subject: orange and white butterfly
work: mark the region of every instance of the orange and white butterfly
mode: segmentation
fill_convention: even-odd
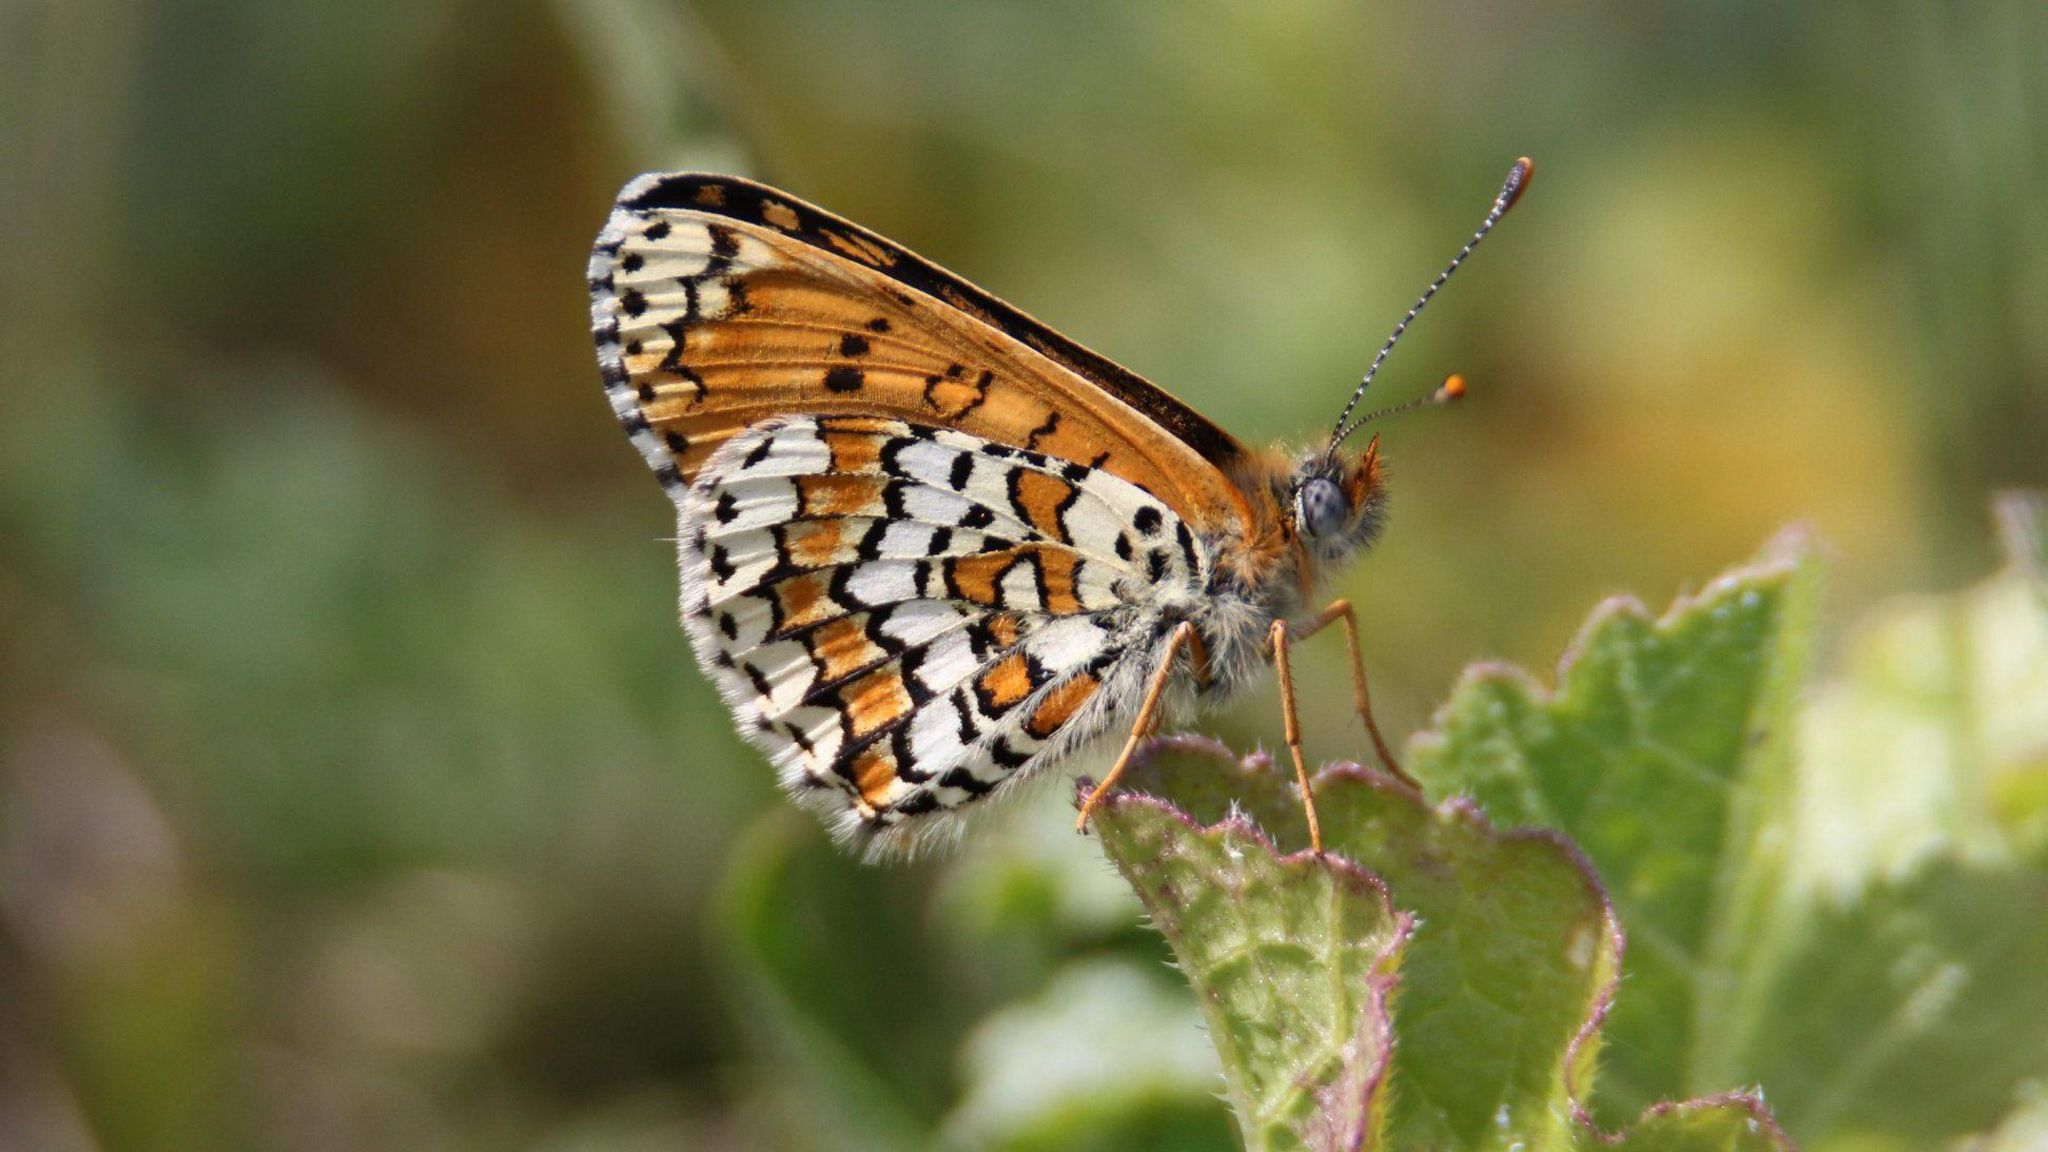
[[[1324,443],[1300,453],[1252,450],[1164,391],[891,242],[784,193],[736,177],[648,174],[627,184],[595,246],[589,269],[594,335],[605,387],[616,416],[677,507],[682,619],[704,671],[719,685],[742,733],[771,757],[786,788],[872,856],[915,847],[957,823],[945,817],[1125,725],[1124,752],[1083,809],[1082,820],[1121,772],[1170,693],[1210,699],[1245,683],[1271,660],[1281,681],[1286,737],[1315,830],[1287,662],[1288,644],[1334,621],[1346,626],[1358,706],[1384,763],[1399,774],[1371,716],[1351,609],[1342,600],[1316,611],[1317,582],[1372,543],[1381,523],[1384,494],[1376,439],[1356,456],[1341,455],[1355,405],[1401,331],[1519,196],[1532,168],[1519,160],[1480,228],[1394,331]],[[1451,399],[1463,387],[1455,376],[1420,404]]]

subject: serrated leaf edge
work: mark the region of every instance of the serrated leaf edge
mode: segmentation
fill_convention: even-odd
[[[1415,916],[1394,906],[1388,887],[1380,877],[1347,857],[1305,849],[1283,855],[1266,831],[1244,814],[1238,812],[1206,825],[1169,800],[1141,792],[1117,791],[1106,797],[1100,807],[1113,810],[1133,805],[1152,809],[1187,828],[1193,835],[1204,838],[1235,833],[1248,839],[1282,869],[1321,866],[1332,874],[1333,880],[1359,894],[1375,897],[1390,909],[1393,931],[1373,975],[1368,979],[1360,1015],[1360,1026],[1347,1044],[1356,1044],[1370,1036],[1377,1046],[1377,1058],[1369,1074],[1356,1085],[1357,1118],[1342,1130],[1310,1129],[1311,1147],[1330,1152],[1363,1152],[1373,1131],[1371,1108],[1387,1078],[1396,1037],[1393,1031],[1391,996],[1398,983],[1398,961],[1414,932]],[[1336,1085],[1314,1090],[1297,1078],[1296,1087],[1313,1093],[1319,1104],[1318,1116],[1328,1115],[1323,1109]],[[1077,804],[1093,790],[1093,782],[1085,777],[1075,780]],[[1149,916],[1155,911],[1141,890],[1137,893]],[[1202,988],[1194,988],[1205,1007],[1210,1001]],[[1235,760],[1237,756],[1219,742],[1211,742]],[[1194,971],[1183,969],[1192,986],[1197,978]],[[1258,1117],[1244,1116],[1245,1123],[1258,1122]]]
[[[1453,718],[1453,710],[1467,692],[1486,684],[1508,684],[1527,693],[1531,702],[1541,707],[1554,704],[1573,674],[1576,664],[1605,630],[1622,621],[1636,621],[1661,638],[1668,638],[1696,612],[1738,589],[1759,583],[1793,580],[1812,549],[1812,532],[1801,524],[1780,531],[1762,548],[1759,559],[1724,571],[1695,591],[1679,593],[1662,613],[1653,612],[1639,597],[1629,593],[1606,597],[1594,607],[1557,660],[1549,682],[1518,664],[1497,660],[1475,661],[1463,670],[1425,728],[1411,735],[1408,746],[1439,749],[1447,739],[1445,732]]]
[[[1504,840],[1541,840],[1561,848],[1598,898],[1614,958],[1614,971],[1595,994],[1586,1018],[1564,1050],[1563,1083],[1573,1122],[1582,1133],[1604,1145],[1618,1145],[1643,1123],[1676,1112],[1731,1106],[1747,1111],[1762,1135],[1789,1151],[1798,1146],[1776,1121],[1760,1091],[1735,1091],[1654,1103],[1643,1110],[1632,1124],[1610,1132],[1599,1127],[1588,1108],[1592,1087],[1581,1083],[1576,1070],[1586,1046],[1596,1045],[1619,990],[1626,937],[1605,884],[1594,865],[1575,841],[1559,830],[1539,827],[1503,828],[1494,825],[1471,797],[1454,794],[1432,805],[1395,778],[1352,760],[1327,763],[1311,780],[1312,788],[1346,777],[1382,791],[1392,791],[1437,812],[1471,823]],[[1200,835],[1230,827],[1243,830],[1281,862],[1316,857],[1308,848],[1283,857],[1266,831],[1240,811],[1206,826],[1166,798],[1140,792],[1117,790],[1104,799],[1104,805],[1138,803],[1161,810]],[[1148,739],[1136,753],[1142,761],[1172,753],[1218,755],[1244,772],[1271,772],[1273,757],[1263,749],[1241,754],[1215,738],[1189,733],[1175,733]],[[1725,592],[1727,585],[1765,574],[1790,578],[1800,560],[1794,552],[1783,559],[1770,559],[1730,571],[1677,603],[1653,624],[1660,629],[1676,622],[1680,612]],[[1392,893],[1383,878],[1347,857],[1327,852],[1321,858],[1358,874],[1391,901]],[[1392,1029],[1391,998],[1399,974],[1388,971],[1386,989],[1369,991],[1370,1002],[1380,1006],[1383,1026]],[[1389,1033],[1383,1052],[1387,1054],[1365,1096],[1369,1101],[1387,1076],[1398,1033]],[[1413,929],[1413,915],[1396,907],[1398,935],[1392,953],[1404,948]],[[1796,528],[1781,534],[1772,547],[1803,548],[1806,533]],[[1608,603],[1650,616],[1632,597],[1613,597]],[[1076,803],[1092,790],[1093,782],[1084,777],[1076,781]],[[1590,630],[1600,619],[1597,612],[1582,633]],[[1521,669],[1503,665],[1527,679]],[[1571,651],[1559,669],[1568,667]]]

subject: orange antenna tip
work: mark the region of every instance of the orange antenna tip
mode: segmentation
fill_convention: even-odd
[[[1428,394],[1411,400],[1403,404],[1376,410],[1358,418],[1353,426],[1361,426],[1377,419],[1426,407],[1438,407],[1450,404],[1464,396],[1466,391],[1466,380],[1461,374],[1452,374],[1447,377],[1440,386]],[[1366,453],[1369,458],[1376,449],[1377,441],[1376,435]]]

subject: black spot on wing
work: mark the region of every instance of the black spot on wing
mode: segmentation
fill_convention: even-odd
[[[724,272],[730,268],[732,260],[739,254],[739,245],[736,233],[729,226],[710,224],[706,230],[711,242],[712,257],[701,275],[707,275]]]
[[[913,792],[891,806],[890,811],[901,816],[909,816],[926,814],[938,808],[940,804],[938,797],[931,791],[927,789]]]
[[[865,561],[873,561],[881,558],[881,545],[888,528],[888,521],[877,518],[870,521],[867,527],[854,545],[854,553],[858,559]]]
[[[1175,528],[1177,541],[1183,556],[1190,578],[1201,570],[1192,532],[1184,521],[1176,520]]]
[[[869,614],[863,631],[867,639],[884,652],[893,656],[903,653],[909,645],[886,629],[891,618],[899,609],[901,605],[889,605],[877,609]]]
[[[785,725],[785,731],[790,740],[807,756],[814,754],[816,748],[801,725],[791,723]],[[823,783],[806,774],[800,778],[804,783],[822,787]]]
[[[757,692],[764,698],[772,697],[772,685],[763,672],[752,664],[742,663],[739,667],[746,675]]]
[[[1052,435],[1056,432],[1060,419],[1060,413],[1055,410],[1049,412],[1046,419],[1028,434],[1026,447],[1036,450],[1041,439]]]
[[[936,783],[941,786],[960,790],[977,797],[994,790],[996,784],[982,781],[974,776],[963,767],[956,767],[941,775]]]
[[[919,673],[930,654],[932,645],[926,644],[908,650],[901,656],[899,665],[901,678],[905,691],[915,708],[921,708],[933,698],[934,693],[925,683]],[[908,762],[911,758],[907,755],[899,757],[899,763]],[[901,731],[907,737],[908,727]]]
[[[992,760],[1001,767],[1013,772],[1028,763],[1034,753],[1027,751],[1018,751],[1011,746],[1007,737],[1000,737],[990,744],[989,751]]]
[[[720,584],[728,582],[737,571],[730,559],[728,552],[723,546],[713,545],[707,556],[709,568]]]

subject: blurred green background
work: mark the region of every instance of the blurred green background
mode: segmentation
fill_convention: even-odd
[[[670,510],[607,414],[588,343],[582,262],[619,184],[649,168],[712,167],[770,181],[898,239],[1160,382],[1249,441],[1323,431],[1388,327],[1476,222],[1514,155],[1539,159],[1535,189],[1381,375],[1382,403],[1421,393],[1452,369],[1474,382],[1467,405],[1385,426],[1396,504],[1384,545],[1340,587],[1360,604],[1382,722],[1412,731],[1475,656],[1548,666],[1597,596],[1631,590],[1658,604],[1805,519],[1830,543],[1832,609],[1971,580],[1994,563],[1984,499],[1995,485],[2048,485],[2048,14],[2038,3],[1379,5],[1355,3],[517,0],[6,0],[0,14],[0,1148],[888,1149],[924,1146],[1230,1148],[1232,1136],[1186,996],[1054,785],[1007,806],[952,858],[878,870],[853,865],[777,798],[761,758],[739,745],[674,624]],[[1341,644],[1304,651],[1310,718],[1345,715]],[[1204,724],[1246,746],[1279,738],[1270,687]],[[1312,755],[1358,755],[1357,724],[1310,724]]]

